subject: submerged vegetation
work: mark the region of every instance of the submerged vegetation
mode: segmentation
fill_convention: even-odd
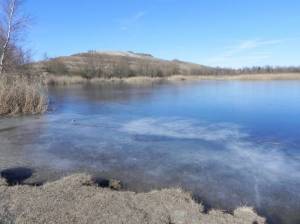
[[[28,77],[24,75],[23,76],[17,75],[3,75],[0,79],[0,115],[5,115],[28,114],[37,114],[45,112],[47,109],[48,100],[45,88],[40,81],[36,78]]]

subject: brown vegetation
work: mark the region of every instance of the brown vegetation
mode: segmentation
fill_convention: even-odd
[[[45,112],[47,110],[47,106],[48,100],[45,91],[45,87],[43,87],[41,82],[36,78],[31,78],[26,76],[10,75],[2,75],[0,78],[0,115],[30,114],[36,114]]]
[[[146,86],[154,84],[163,83],[174,83],[191,82],[203,80],[300,80],[300,73],[276,73],[274,74],[253,74],[231,75],[204,75],[200,76],[184,75],[174,75],[166,77],[150,77],[140,76],[124,78],[95,78],[87,79],[80,76],[62,75],[63,76],[55,75],[45,75],[43,82],[47,85],[62,85],[85,84],[113,84],[126,84],[131,85]]]
[[[138,224],[199,224],[203,223],[208,224],[251,224],[256,223],[260,224],[265,223],[265,219],[260,217],[250,208],[240,207],[231,214],[226,213],[217,210],[213,210],[206,214],[202,205],[195,202],[189,194],[177,189],[154,191],[147,193],[120,192],[97,187],[93,182],[91,177],[86,175],[74,175],[40,187],[26,186],[18,186],[8,187],[0,177],[0,223],[15,223],[19,224],[32,223],[62,223],[66,224],[71,223],[78,223],[82,224],[87,223],[119,224],[123,223]]]
[[[31,114],[43,113],[47,108],[47,100],[45,88],[43,88],[42,83],[37,76],[29,76],[33,72],[29,69],[28,62],[29,58],[27,53],[23,49],[20,43],[24,35],[24,32],[28,24],[28,16],[24,15],[21,7],[24,1],[22,0],[1,0],[0,17],[0,115]]]
[[[76,76],[62,75],[46,75],[45,77],[44,75],[43,83],[46,85],[68,85],[77,84],[81,84],[89,82],[89,80],[80,76]]]
[[[187,63],[176,61],[161,60],[145,54],[129,52],[87,52],[89,53],[84,53],[73,55],[69,57],[62,57],[53,59],[49,59],[39,63],[34,64],[34,67],[39,71],[54,75],[59,75],[80,76],[87,79],[96,78],[124,78],[140,76],[149,77],[166,77],[183,73],[190,72],[190,68],[202,68],[203,66]]]
[[[138,77],[142,77],[145,79],[152,78],[165,80],[173,77],[183,77],[182,79],[202,79],[271,79],[275,78],[284,79],[289,79],[292,77],[298,79],[300,72],[300,67],[271,67],[269,66],[238,69],[218,68],[209,67],[177,60],[169,61],[155,58],[151,55],[131,52],[103,52],[89,51],[91,52],[77,54],[72,56],[49,59],[39,63],[34,64],[34,68],[39,72],[46,74],[46,79],[48,84],[67,84],[87,82],[97,82],[105,80],[126,80]]]

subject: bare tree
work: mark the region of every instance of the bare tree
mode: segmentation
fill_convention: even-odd
[[[23,15],[21,11],[21,7],[25,0],[0,0],[2,4],[1,10],[0,31],[0,42],[1,46],[0,51],[0,75],[6,70],[5,64],[10,55],[12,57],[18,57],[22,56],[22,50],[17,44],[19,40],[27,26],[29,21],[28,16]],[[17,50],[17,54],[13,55],[14,53],[8,51],[16,51]],[[14,61],[16,58],[13,58]]]

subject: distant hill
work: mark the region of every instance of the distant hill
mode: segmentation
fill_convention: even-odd
[[[156,58],[149,54],[142,53],[113,51],[109,52],[104,52],[91,51],[84,53],[80,53],[69,56],[49,59],[35,63],[34,67],[40,72],[59,75],[79,75],[87,78],[100,77],[108,78],[111,77],[127,77],[138,76],[161,77],[180,74],[185,75],[191,75],[206,74],[213,71],[215,69],[210,67],[178,60],[172,60],[172,61]]]
[[[300,67],[272,67],[270,66],[245,68],[239,69],[232,69],[206,66],[178,60],[165,60],[157,58],[149,54],[132,52],[110,51],[103,52],[93,51],[75,54],[70,56],[60,57],[48,59],[33,64],[34,69],[39,73],[61,76],[80,76],[87,79],[98,78],[123,78],[139,76],[152,77],[166,77],[174,75],[192,76],[195,75],[201,76],[215,75],[219,76],[226,75],[261,74],[295,73],[300,74]]]

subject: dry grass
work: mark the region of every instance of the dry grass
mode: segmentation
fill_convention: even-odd
[[[48,76],[44,77],[44,84],[49,85],[65,85],[80,84],[87,83],[88,81],[87,79],[80,76],[72,76],[60,75],[62,76],[56,75],[46,75]]]
[[[143,85],[160,82],[167,79],[161,78],[153,78],[140,76],[127,78],[102,78],[96,77],[98,78],[87,79],[80,76],[68,76],[47,75],[44,79],[44,83],[47,85],[65,85],[84,84],[88,83],[93,84],[108,84],[115,83],[120,84],[118,83],[131,84],[136,84],[138,85],[143,84]]]
[[[87,79],[83,77],[79,76],[67,76],[61,75],[63,76],[53,75],[46,75],[44,79],[45,84],[50,85],[62,85],[83,84],[88,83],[97,84],[118,83],[122,83],[136,85],[146,85],[163,82],[177,83],[182,82],[190,82],[202,80],[263,80],[300,80],[300,73],[283,73],[281,74],[254,74],[232,75],[220,75],[216,76],[214,75],[206,75],[208,76],[203,75],[199,76],[191,75],[174,75],[166,77],[152,77],[140,76],[124,78],[95,78]]]
[[[265,74],[248,74],[234,75],[230,75],[212,76],[200,76],[202,79],[215,80],[255,80],[253,81],[258,80],[300,80],[300,73],[277,73],[279,74],[274,73],[274,74],[267,73]]]
[[[0,115],[5,115],[28,114],[37,114],[45,112],[47,109],[48,100],[46,95],[45,88],[39,80],[23,76],[11,75],[3,75],[0,79]]]
[[[24,186],[18,186],[10,187],[0,183],[0,221],[11,220],[12,223],[22,224],[29,223],[62,223],[66,224],[70,223],[74,224],[78,223],[83,224],[87,223],[118,224],[199,224],[251,224],[256,223],[260,224],[265,223],[265,219],[260,217],[250,208],[240,208],[234,211],[233,215],[225,213],[221,211],[213,210],[206,215],[202,205],[196,203],[189,194],[178,189],[171,189],[145,193],[121,192],[102,188],[95,186],[90,176],[82,174],[78,174],[63,179],[40,187]]]
[[[178,60],[174,60],[170,61],[156,58],[151,55],[131,52],[106,52],[88,51],[90,52],[76,54],[71,56],[55,58],[32,64],[34,68],[36,68],[39,73],[47,72],[48,74],[59,75],[77,75],[86,78],[124,78],[140,76],[151,77],[168,77],[173,75],[206,76],[235,76],[251,74],[255,74],[270,75],[282,73],[300,73],[300,67],[274,67],[270,66],[245,68],[237,69],[210,67]]]
[[[278,74],[251,74],[231,75],[203,75],[195,76],[187,75],[189,76],[180,75],[176,75],[168,77],[167,78],[168,81],[176,82],[183,81],[187,81],[208,80],[250,80],[248,81],[255,80],[300,80],[300,73],[280,73]]]

